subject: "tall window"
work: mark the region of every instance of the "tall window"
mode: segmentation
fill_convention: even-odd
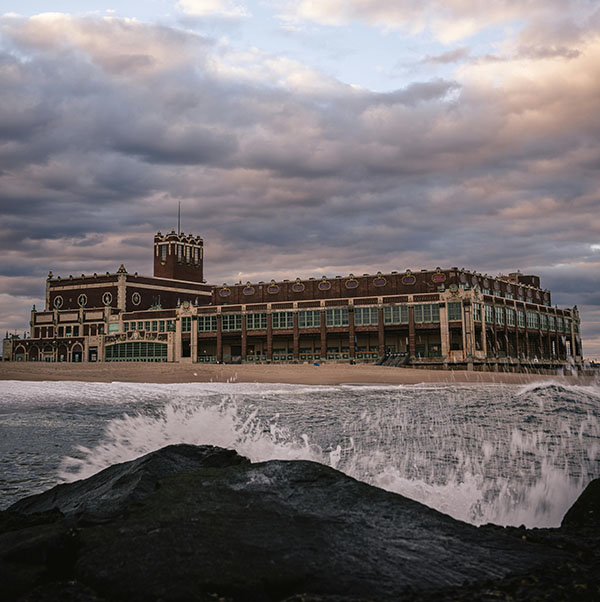
[[[354,322],[356,326],[361,326],[378,325],[378,307],[355,307],[354,312]]]
[[[197,265],[199,264],[199,249],[198,247],[194,247],[194,264]]]
[[[495,307],[495,318],[496,324],[500,325],[504,325],[504,308],[500,307]]]
[[[547,330],[548,328],[548,316],[545,314],[540,314],[540,328],[543,330]]]
[[[515,320],[515,310],[510,308],[506,308],[506,317],[507,325],[512,326],[514,327],[516,323]]]
[[[539,317],[537,313],[528,311],[527,314],[527,327],[531,329],[537,329],[539,326]]]
[[[548,324],[549,330],[554,332],[556,330],[556,326],[555,317],[553,316],[548,316]]]
[[[187,316],[188,317],[182,317],[181,323],[182,325],[182,332],[190,332],[191,330],[191,317]]]
[[[408,324],[408,306],[404,305],[385,305],[384,308],[384,324]]]
[[[167,256],[167,250],[168,246],[165,244],[164,244],[160,246],[161,257],[161,261],[164,262],[166,262]]]
[[[273,329],[289,329],[293,328],[293,312],[273,312],[272,315],[272,325]]]
[[[481,322],[481,316],[482,318],[481,309],[481,304],[477,303],[473,303],[473,317],[475,321]]]
[[[241,314],[222,314],[222,331],[234,331],[241,330],[242,317]]]
[[[457,321],[462,320],[462,302],[450,302],[447,304],[448,314],[448,321]]]
[[[484,309],[485,313],[485,322],[488,323],[493,323],[494,321],[494,310],[493,306],[487,305],[486,304]]]
[[[298,316],[299,328],[319,328],[321,325],[321,310],[303,310],[298,312]]]
[[[198,315],[198,331],[203,332],[215,332],[217,329],[217,315]]]
[[[331,308],[326,310],[326,327],[335,327],[348,326],[349,322],[348,313],[348,308],[347,307],[343,308]]]
[[[525,312],[522,310],[517,310],[517,313],[518,327],[524,328],[525,326]]]
[[[247,329],[252,330],[267,330],[267,313],[250,313],[246,315],[247,325]]]

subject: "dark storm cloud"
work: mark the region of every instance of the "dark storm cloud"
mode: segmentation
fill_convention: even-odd
[[[14,304],[21,305],[24,325],[31,302],[43,304],[44,278],[50,269],[61,275],[113,271],[124,261],[128,270],[150,273],[152,234],[176,227],[177,203],[182,202],[183,231],[202,234],[206,247],[206,273],[210,282],[257,280],[455,266],[495,274],[518,269],[540,274],[557,302],[580,306],[600,349],[594,281],[581,275],[598,269],[599,253],[590,246],[600,243],[598,180],[600,122],[598,118],[600,40],[594,31],[580,29],[552,45],[531,29],[518,40],[522,55],[493,63],[467,62],[458,69],[456,80],[420,81],[390,93],[376,93],[348,86],[294,63],[256,54],[240,63],[195,34],[131,22],[54,16],[34,19],[3,18],[0,24],[0,201],[4,299],[0,325],[8,328]],[[459,48],[437,61],[461,60],[469,51]]]

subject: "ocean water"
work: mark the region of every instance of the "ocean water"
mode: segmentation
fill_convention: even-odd
[[[396,386],[305,386],[235,383],[157,384],[0,381],[0,510],[23,496],[47,489],[57,483],[85,478],[112,464],[128,460],[172,443],[212,444],[235,449],[255,462],[273,459],[308,459],[330,465],[360,480],[406,496],[469,523],[555,527],[590,480],[600,476],[600,388],[596,386],[570,386],[548,383],[524,386],[475,384]]]

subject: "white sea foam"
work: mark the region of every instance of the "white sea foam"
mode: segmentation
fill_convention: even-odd
[[[473,386],[427,387],[374,387],[370,392],[361,387],[313,387],[286,385],[257,385],[216,383],[180,385],[148,385],[116,383],[111,386],[114,395],[171,399],[161,407],[111,420],[97,446],[77,447],[77,453],[62,460],[60,478],[69,481],[86,477],[114,463],[130,460],[172,443],[210,444],[234,449],[254,462],[275,459],[308,459],[335,467],[358,479],[409,497],[461,520],[474,524],[492,523],[533,527],[556,526],[592,476],[599,476],[600,430],[598,412],[589,409],[579,414],[569,413],[564,417],[559,413],[565,402],[556,399],[556,389],[542,385],[524,388],[512,387],[501,389],[475,384],[475,391],[489,396],[489,402],[473,403]],[[319,425],[326,417],[350,411],[342,427],[316,435],[317,428],[309,435],[311,420]],[[589,388],[567,388],[566,395],[581,398],[589,393]],[[370,402],[352,414],[353,399],[360,400],[363,393]],[[469,414],[465,414],[468,405],[462,398],[468,390],[471,394]],[[285,418],[278,412],[281,405],[287,404]],[[311,415],[317,407],[322,412],[318,418]],[[292,429],[290,416],[297,421]],[[439,399],[429,395],[437,391]],[[506,415],[513,421],[505,424]],[[516,401],[520,406],[507,406]]]

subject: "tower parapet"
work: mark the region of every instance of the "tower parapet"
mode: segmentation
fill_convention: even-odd
[[[159,231],[154,238],[154,277],[201,283],[204,282],[203,269],[203,238],[191,234],[177,233],[173,230],[169,233],[164,235]]]

